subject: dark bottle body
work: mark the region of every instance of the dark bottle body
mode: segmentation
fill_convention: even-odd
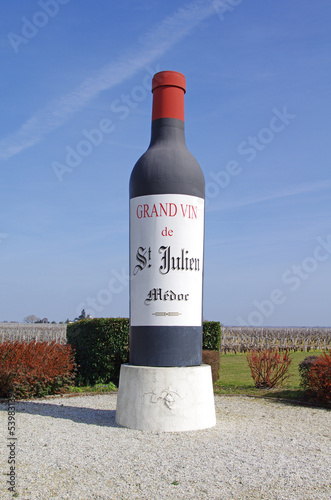
[[[149,366],[189,366],[200,365],[202,361],[202,292],[204,200],[205,182],[200,166],[185,145],[184,120],[166,116],[153,119],[151,142],[148,149],[137,162],[133,169],[130,180],[130,263],[130,363],[134,365]],[[144,323],[144,316],[149,319]]]
[[[140,158],[135,165],[131,174],[130,183],[130,198],[150,194],[173,193],[193,195],[204,199],[205,187],[204,177],[201,168],[196,160],[186,147],[185,136],[184,122],[174,118],[160,118],[152,122],[152,133],[150,146],[147,150]]]

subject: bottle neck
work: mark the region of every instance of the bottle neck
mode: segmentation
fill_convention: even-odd
[[[165,143],[170,142],[172,146],[175,144],[182,145],[186,146],[185,137],[185,132],[184,121],[178,119],[170,118],[158,118],[160,119],[153,120],[152,123],[151,138],[150,147],[156,144]]]
[[[184,113],[184,96],[185,90],[181,87],[169,85],[163,85],[158,87],[154,88],[153,93],[152,129],[151,140],[151,146],[157,142],[163,141],[161,142],[169,141],[172,143],[185,144]]]

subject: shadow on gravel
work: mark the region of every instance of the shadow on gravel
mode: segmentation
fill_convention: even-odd
[[[215,397],[244,397],[264,400],[273,403],[279,403],[288,406],[298,406],[315,409],[324,409],[330,411],[331,409],[331,403],[322,403],[311,397],[307,397],[302,390],[286,390],[288,389],[280,390],[273,390],[259,389],[258,392],[248,391],[243,388],[235,388],[241,392],[228,393],[215,392]]]
[[[57,404],[41,403],[26,401],[17,401],[15,404],[15,409],[16,413],[45,416],[60,419],[64,419],[71,420],[75,422],[108,427],[120,427],[115,422],[116,410],[105,410],[71,406],[64,405],[61,403]],[[7,411],[7,407],[2,408],[0,404],[0,410]]]
[[[283,404],[289,406],[299,406],[307,408],[316,409],[323,409],[329,411],[331,410],[330,404],[326,403],[319,402],[311,398],[301,397],[297,397],[296,393],[292,398],[292,391],[284,391],[276,397],[271,394],[266,394],[262,397],[268,401]]]

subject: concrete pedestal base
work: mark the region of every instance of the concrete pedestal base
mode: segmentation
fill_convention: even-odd
[[[203,364],[199,366],[187,367],[151,367],[128,365],[121,366],[116,415],[116,423],[121,426],[139,430],[172,432],[196,430],[213,427],[216,423],[211,367]]]

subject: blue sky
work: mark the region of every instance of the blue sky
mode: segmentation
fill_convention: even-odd
[[[187,145],[202,167],[206,181],[206,206],[204,293],[204,318],[228,325],[277,326],[331,326],[331,181],[330,164],[331,6],[329,1],[259,0],[141,1],[13,0],[2,5],[0,51],[2,64],[1,83],[0,159],[1,171],[0,198],[0,320],[21,321],[31,313],[57,322],[75,318],[83,307],[94,316],[128,316],[129,289],[128,272],[128,182],[133,165],[149,145],[152,96],[150,90],[152,74],[163,69],[183,72],[187,82],[185,105]]]

